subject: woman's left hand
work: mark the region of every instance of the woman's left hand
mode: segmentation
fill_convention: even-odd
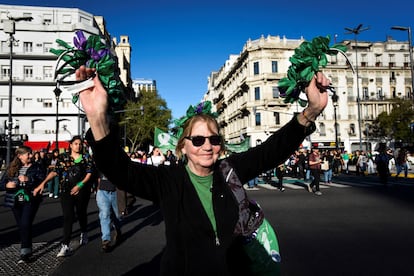
[[[75,185],[71,190],[70,194],[73,195],[78,195],[80,191],[81,188],[79,186]]]

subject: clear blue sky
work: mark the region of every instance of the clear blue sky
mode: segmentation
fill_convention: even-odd
[[[408,32],[390,30],[390,27],[396,25],[414,27],[413,20],[414,4],[409,0],[377,1],[346,0],[348,1],[304,0],[289,1],[283,0],[210,0],[206,1],[190,0],[185,1],[169,0],[120,0],[121,5],[117,6],[117,1],[97,0],[2,0],[2,4],[79,8],[92,14],[104,16],[109,31],[112,36],[128,35],[132,46],[132,78],[156,79],[159,93],[165,99],[175,118],[183,115],[190,104],[198,103],[207,89],[207,78],[211,72],[219,70],[230,54],[239,54],[248,39],[256,40],[262,35],[276,35],[285,36],[290,39],[298,39],[302,36],[308,40],[320,35],[337,35],[337,42],[355,37],[345,33],[344,27],[354,28],[361,23],[370,29],[359,34],[358,40],[385,41],[387,35],[391,35],[394,39],[408,41]]]

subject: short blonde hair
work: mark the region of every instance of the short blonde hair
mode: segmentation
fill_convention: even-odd
[[[217,130],[217,134],[221,133],[220,132],[220,129],[218,124],[216,120],[211,116],[206,114],[200,114],[194,116],[190,118],[185,122],[183,127],[183,131],[177,142],[175,153],[179,160],[183,159],[183,155],[181,151],[183,149],[185,142],[185,138],[192,135],[191,134],[192,130],[195,123],[200,122],[206,122],[209,130],[212,132],[215,132],[214,126]],[[223,140],[220,146],[221,146],[221,152],[224,148],[224,145]]]

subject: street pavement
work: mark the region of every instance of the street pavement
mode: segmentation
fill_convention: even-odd
[[[334,183],[330,185],[321,184],[322,197],[318,197],[306,191],[304,181],[285,176],[284,183],[286,191],[282,193],[270,184],[260,184],[254,189],[248,190],[249,196],[257,199],[265,211],[266,216],[277,231],[282,252],[282,275],[414,275],[414,269],[410,265],[414,256],[414,238],[413,202],[414,178],[390,178],[390,185],[386,188],[379,184],[377,176],[340,175],[334,178]],[[17,264],[20,249],[18,233],[12,213],[9,209],[0,206],[0,275],[157,275],[161,253],[165,244],[163,220],[158,208],[148,201],[138,199],[132,211],[124,220],[122,240],[111,252],[103,253],[100,248],[101,244],[98,213],[94,196],[92,194],[88,212],[90,242],[86,245],[79,247],[79,225],[75,222],[72,244],[75,250],[70,257],[56,258],[62,235],[62,220],[59,200],[45,196],[35,220],[33,229],[35,262],[28,264]],[[334,221],[339,213],[344,219],[340,222]],[[4,201],[4,192],[0,192],[0,202]],[[391,202],[390,194],[398,200]],[[389,270],[402,273],[389,274]],[[348,266],[357,266],[359,269],[352,269]],[[392,243],[385,241],[397,239]]]

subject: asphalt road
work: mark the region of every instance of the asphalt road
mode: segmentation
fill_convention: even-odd
[[[285,182],[286,189],[283,193],[268,185],[259,185],[258,189],[248,191],[250,197],[258,201],[263,208],[267,218],[276,230],[282,255],[282,275],[414,275],[414,267],[412,263],[414,256],[414,179],[391,179],[392,187],[381,187],[376,176],[357,177],[353,176],[342,176],[334,179],[333,186],[322,186],[323,196],[317,196],[306,191],[301,181],[287,178]],[[76,249],[72,256],[62,259],[55,258],[59,248],[62,220],[59,200],[46,197],[34,222],[34,253],[38,260],[31,264],[17,265],[19,240],[12,212],[0,206],[0,275],[158,275],[158,267],[161,253],[165,243],[164,234],[164,223],[158,209],[149,202],[139,199],[135,205],[135,209],[124,221],[123,242],[111,252],[103,254],[100,250],[100,238],[98,214],[95,199],[91,198],[89,210],[90,243]],[[75,222],[73,245],[77,247],[79,231],[78,224]],[[0,192],[0,201],[3,201],[4,192]]]

